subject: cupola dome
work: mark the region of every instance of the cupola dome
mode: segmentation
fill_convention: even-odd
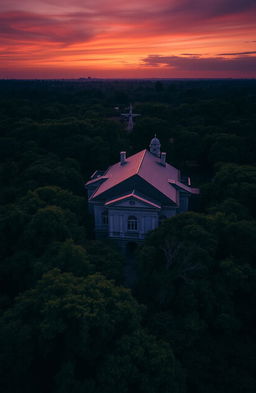
[[[152,137],[152,139],[149,146],[150,148],[150,152],[158,157],[160,157],[160,151],[161,145],[159,140],[156,136],[156,133],[153,139]]]

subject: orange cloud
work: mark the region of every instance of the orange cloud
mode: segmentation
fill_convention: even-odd
[[[241,58],[241,61],[230,59],[230,54],[253,54],[256,49],[256,29],[255,25],[256,5],[254,0],[210,0],[206,2],[202,0],[160,0],[156,2],[152,0],[131,1],[118,0],[72,0],[22,0],[9,0],[0,7],[0,77],[26,78],[31,77],[45,78],[50,77],[78,77],[88,74],[98,77],[150,77],[199,76],[200,72],[209,77],[218,75],[227,77],[256,76],[256,71],[249,68],[247,59]],[[176,67],[171,67],[166,59],[175,59]],[[193,67],[192,71],[186,68],[188,57]],[[201,57],[192,62],[193,58],[185,53]],[[221,52],[224,61],[217,57]],[[166,60],[160,64],[157,59]],[[227,56],[230,60],[224,60]]]

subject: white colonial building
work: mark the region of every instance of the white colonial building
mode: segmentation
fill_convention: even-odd
[[[139,152],[129,157],[126,157],[126,152],[121,152],[119,162],[111,166],[105,171],[95,171],[86,185],[88,192],[88,199],[90,210],[94,215],[95,221],[95,229],[97,237],[107,237],[124,241],[139,241],[143,240],[147,232],[156,228],[162,220],[171,217],[188,209],[188,203],[189,197],[193,194],[198,194],[199,190],[191,187],[189,177],[185,182],[181,180],[180,171],[166,162],[166,153],[160,152],[160,141],[155,137],[151,140],[150,147],[150,152],[146,149]]]

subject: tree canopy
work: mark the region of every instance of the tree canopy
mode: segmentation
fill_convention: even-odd
[[[256,247],[256,172],[255,168],[256,146],[256,82],[252,80],[214,80],[44,81],[7,81],[0,81],[0,319],[0,390],[4,393],[145,393],[254,393],[256,389],[255,373]],[[126,150],[128,155],[147,147],[156,132],[169,162],[180,169],[184,175],[191,175],[193,185],[201,189],[200,198],[190,200],[190,212],[165,220],[149,234],[135,256],[138,279],[132,291],[125,288],[123,275],[124,257],[112,242],[95,240],[93,219],[88,211],[84,183],[96,169],[103,169],[118,161],[120,151]],[[125,122],[119,116],[131,104],[141,116],[136,118],[133,133],[127,133]]]

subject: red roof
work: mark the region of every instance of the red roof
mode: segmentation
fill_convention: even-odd
[[[101,195],[108,190],[135,175],[140,177],[167,197],[171,202],[177,203],[177,190],[174,184],[170,184],[170,180],[175,183],[179,183],[180,174],[179,170],[167,163],[165,166],[161,164],[161,159],[145,149],[127,158],[125,164],[121,165],[119,162],[108,168],[104,175],[97,178],[97,180],[103,180],[103,181],[89,199],[92,200]],[[88,185],[93,181],[90,181],[85,184]],[[191,189],[188,186],[187,189]]]

